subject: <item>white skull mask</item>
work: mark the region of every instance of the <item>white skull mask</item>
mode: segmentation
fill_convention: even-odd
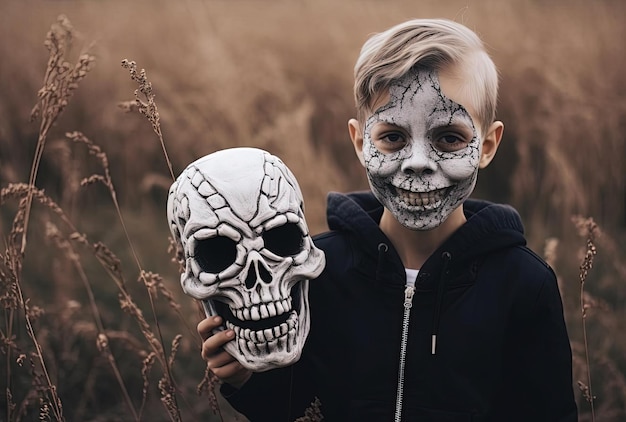
[[[170,188],[167,206],[167,216],[172,234],[184,253],[186,271],[180,276],[184,293],[202,301],[208,316],[219,315],[225,320],[226,327],[234,330],[235,338],[223,347],[245,367],[257,372],[291,364],[299,359],[309,328],[308,280],[317,277],[325,267],[324,253],[315,247],[309,234],[303,211],[303,198],[295,177],[279,158],[259,149],[249,148],[233,148],[212,153],[190,164]]]

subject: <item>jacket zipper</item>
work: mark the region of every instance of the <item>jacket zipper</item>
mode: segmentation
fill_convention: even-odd
[[[408,338],[408,334],[409,320],[413,297],[415,290],[414,286],[407,284],[405,289],[404,306],[403,324],[401,342],[399,367],[395,414],[394,419],[395,422],[401,422],[403,398],[404,378],[406,358],[406,353]]]

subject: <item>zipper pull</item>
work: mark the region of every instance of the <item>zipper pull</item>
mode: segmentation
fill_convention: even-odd
[[[404,308],[409,310],[412,306],[412,300],[414,295],[415,289],[414,287],[409,285],[405,289],[405,295]]]

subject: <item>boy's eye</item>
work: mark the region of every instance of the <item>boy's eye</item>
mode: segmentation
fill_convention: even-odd
[[[404,137],[401,134],[397,133],[389,133],[382,137],[381,139],[387,142],[394,143],[396,143],[404,141]]]
[[[435,144],[438,149],[444,152],[453,152],[458,151],[466,147],[468,143],[464,138],[459,135],[453,134],[445,134],[440,136],[435,140]]]
[[[384,153],[392,153],[401,149],[405,146],[407,141],[406,136],[399,132],[385,132],[375,136],[374,142],[378,150]]]

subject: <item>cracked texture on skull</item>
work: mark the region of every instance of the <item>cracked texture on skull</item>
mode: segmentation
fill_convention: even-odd
[[[481,142],[471,116],[463,106],[452,101],[443,94],[436,71],[415,68],[390,85],[388,103],[377,109],[365,122],[363,136],[363,159],[371,189],[377,198],[395,217],[405,227],[415,230],[430,230],[440,225],[472,192],[475,186],[480,158]]]
[[[221,315],[225,321],[226,327],[235,330],[235,339],[225,345],[225,349],[246,367],[254,371],[262,371],[290,364],[298,360],[309,330],[308,280],[317,277],[323,269],[325,262],[324,253],[315,247],[310,237],[304,216],[302,195],[295,177],[279,158],[259,149],[251,148],[232,148],[210,154],[190,164],[170,188],[167,207],[167,212],[170,229],[185,257],[185,270],[181,277],[181,284],[186,294],[203,301],[207,315]]]

